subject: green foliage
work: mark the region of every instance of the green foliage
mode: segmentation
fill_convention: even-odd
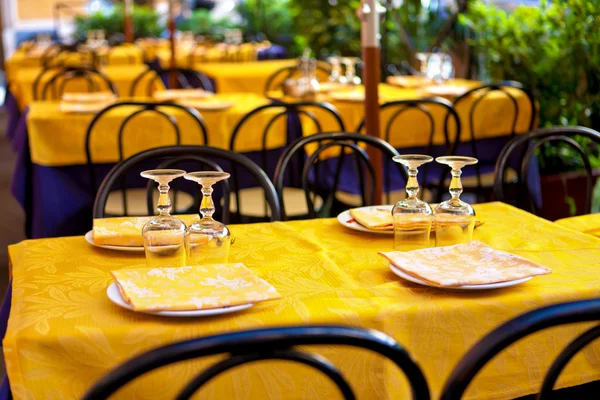
[[[519,81],[531,87],[539,98],[540,106],[540,125],[580,125],[600,129],[600,2],[593,0],[566,0],[549,3],[543,1],[539,7],[519,6],[511,13],[477,0],[469,5],[468,13],[461,15],[459,21],[473,30],[476,35],[472,43],[482,60],[485,71],[491,79],[498,80],[508,79]],[[578,168],[581,164],[574,150],[562,147],[554,148],[547,146],[543,153],[551,159],[545,162],[547,172]],[[600,157],[597,149],[585,140],[580,140],[581,144],[589,150],[594,167],[600,167]]]
[[[539,98],[540,106],[540,125],[581,125],[600,130],[600,3],[596,0],[565,0],[548,3],[543,0],[540,7],[519,6],[511,14],[478,0],[469,5],[468,13],[460,16],[459,21],[472,29],[476,35],[472,42],[483,62],[484,69],[490,78],[498,80],[507,79],[519,81],[531,87]],[[583,169],[583,161],[578,152],[568,145],[554,145],[547,143],[537,154],[542,175]],[[600,150],[588,137],[575,138],[589,157],[593,168],[600,168]],[[593,212],[600,212],[600,179],[593,192]],[[571,198],[567,198],[572,214],[575,208]]]
[[[298,49],[310,47],[317,56],[336,54],[359,56],[361,51],[360,33],[361,23],[356,14],[361,2],[360,0],[336,0],[332,6],[329,1],[319,0],[293,0],[291,10],[294,20],[294,26],[297,37],[295,41]],[[420,0],[404,0],[399,7],[392,7],[392,1],[385,2],[389,7],[385,26],[382,26],[382,32],[387,31],[387,35],[381,41],[386,42],[388,51],[387,62],[398,64],[404,60],[408,60],[410,55],[408,47],[402,40],[400,26],[402,26],[412,41],[413,51],[424,51],[432,44],[448,15],[448,10],[425,7]],[[449,41],[446,45],[452,45]]]
[[[122,5],[118,5],[108,12],[104,12],[100,11],[86,16],[80,15],[75,17],[75,36],[79,38],[86,36],[88,30],[95,29],[101,29],[105,31],[107,37],[116,33],[123,32],[124,20],[124,14]],[[160,14],[149,7],[135,6],[133,14],[134,34],[136,38],[145,37],[153,37],[158,36],[163,32],[165,28],[160,22]]]
[[[226,30],[234,28],[235,26],[231,19],[226,17],[218,18],[214,18],[211,14],[209,10],[203,9],[196,9],[190,17],[183,20],[178,24],[178,29],[181,31],[190,31],[194,33],[194,35],[201,35],[213,38],[218,38],[223,37]]]
[[[292,0],[244,0],[237,5],[236,9],[241,18],[240,28],[248,35],[253,36],[259,33],[263,33],[270,42],[287,46],[291,45],[295,31],[292,19],[292,14],[290,10],[292,6]]]

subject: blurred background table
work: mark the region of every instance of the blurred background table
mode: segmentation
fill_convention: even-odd
[[[26,241],[9,247],[13,284],[12,306],[3,345],[11,387],[15,396],[43,397],[51,391],[59,398],[79,398],[99,377],[128,358],[152,348],[175,341],[252,328],[306,324],[337,324],[376,329],[391,335],[408,350],[424,370],[434,398],[457,361],[482,336],[509,319],[529,310],[555,303],[593,298],[599,295],[597,266],[600,239],[576,232],[499,202],[475,205],[478,217],[486,223],[475,230],[474,239],[550,267],[553,273],[510,288],[490,291],[447,291],[417,285],[401,280],[389,270],[388,263],[376,252],[392,250],[392,237],[350,231],[333,219],[230,226],[235,243],[230,252],[230,262],[242,262],[274,286],[283,297],[275,302],[259,304],[241,313],[220,317],[189,319],[169,319],[134,313],[113,305],[105,294],[112,270],[143,263],[145,256],[97,249],[78,237]],[[488,365],[469,387],[467,398],[488,399],[513,398],[537,392],[541,378],[560,349],[591,324],[549,329],[519,342]],[[320,382],[322,378],[297,365],[267,362],[234,370],[200,391],[201,398],[268,398],[303,392],[310,379],[310,398],[336,397],[335,387]],[[410,397],[395,368],[367,352],[329,347],[318,350],[340,368],[361,399]],[[136,381],[119,394],[130,399],[141,398],[160,389],[161,396],[171,396],[209,360],[178,364]],[[561,374],[557,388],[599,380],[598,342],[584,349]]]
[[[32,204],[25,209],[32,224],[32,237],[61,236],[84,233],[92,222],[82,216],[89,214],[94,198],[87,173],[84,143],[87,126],[92,119],[93,114],[67,114],[60,112],[58,102],[33,102],[25,120],[15,131],[13,145],[19,155],[11,190],[22,205]],[[220,111],[200,111],[207,124],[209,145],[229,149],[232,131],[238,121],[251,110],[269,102],[264,96],[250,93],[218,93],[214,98],[235,103],[233,107]],[[499,148],[508,140],[506,133],[512,129],[506,115],[511,113],[511,101],[503,96],[488,96],[479,106],[484,110],[474,122],[483,146]],[[124,149],[127,155],[152,147],[175,143],[172,129],[156,116],[143,117],[128,129],[139,133],[126,135]],[[118,148],[116,138],[119,124],[126,115],[125,111],[107,116],[97,128],[103,135],[95,135],[92,141],[92,162],[101,165],[100,179],[118,159]],[[389,139],[393,146],[415,152],[429,143],[429,123],[423,114],[409,114],[393,127],[393,135]],[[275,115],[277,108],[250,120],[239,135],[234,149],[255,158],[262,147],[262,135],[270,117]],[[290,136],[309,135],[317,132],[315,124],[301,119],[301,131],[287,129],[282,120],[272,127],[268,136],[267,149],[274,151],[285,146]],[[353,131],[362,119],[364,108],[361,101],[332,101],[348,131]],[[404,89],[382,84],[382,101],[416,98],[424,95],[413,89]],[[182,129],[182,144],[199,144],[199,133],[186,116],[178,119]],[[444,139],[443,126],[445,115],[444,110],[433,110],[435,121],[434,144],[441,144]],[[333,117],[315,109],[324,131],[339,130]],[[527,132],[531,115],[524,112],[519,115],[516,133]],[[468,109],[458,109],[461,123],[468,126],[469,116]],[[274,165],[281,150],[268,155]],[[351,192],[357,188],[355,182],[347,182],[349,188],[343,187]],[[382,115],[382,127],[391,114],[386,110]],[[470,151],[470,142],[464,142],[462,151]],[[463,141],[470,139],[463,126]],[[450,123],[450,134],[455,135],[454,123]],[[526,96],[519,96],[518,102],[527,102]],[[153,131],[151,140],[143,133]]]

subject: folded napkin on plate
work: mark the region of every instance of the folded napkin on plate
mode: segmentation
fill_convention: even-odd
[[[366,208],[349,209],[350,214],[358,223],[371,230],[393,230],[393,218],[390,209],[374,207],[370,207]]]
[[[351,216],[358,223],[368,229],[378,231],[392,231],[394,228],[394,223],[392,214],[390,209],[381,207],[374,206],[374,207],[357,208],[349,210]],[[403,229],[418,229],[423,227],[418,223],[414,222],[403,225]],[[475,221],[475,228],[483,225],[483,221]],[[432,224],[432,231],[435,231],[435,224]]]
[[[127,246],[132,247],[143,247],[142,229],[145,223],[153,217],[118,217],[114,218],[110,218],[94,219],[93,224],[93,240],[96,245]],[[200,217],[194,213],[189,215],[179,215],[176,217],[180,219],[188,226]]]
[[[478,241],[473,241],[468,243],[436,248],[429,248],[406,252],[380,252],[379,254],[389,260],[395,267],[412,276],[437,286],[444,287],[454,287],[458,286],[488,284],[511,281],[532,276],[548,274],[553,271],[519,256],[497,250]]]
[[[258,302],[280,298],[281,296],[274,287],[258,277],[241,263],[178,267],[180,268],[130,268],[111,272],[123,298],[137,311],[181,311],[217,308]]]

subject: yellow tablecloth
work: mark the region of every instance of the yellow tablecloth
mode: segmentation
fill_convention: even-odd
[[[554,222],[564,227],[568,228],[600,238],[600,212],[595,214],[591,214],[572,217],[560,219]]]
[[[111,65],[119,65],[142,64],[143,62],[141,49],[135,46],[128,45],[113,48],[108,51],[101,52],[100,57],[102,62]],[[10,58],[6,60],[5,65],[6,75],[9,82],[13,79],[17,71],[22,68],[37,67],[41,67],[42,57],[43,53],[38,51],[33,51],[17,50]]]
[[[92,118],[92,114],[66,114],[58,112],[58,103],[48,102],[35,102],[30,107],[27,122],[32,160],[36,164],[54,166],[81,164],[85,161],[83,146],[86,127]],[[267,98],[251,93],[217,93],[217,98],[234,102],[236,106],[226,111],[202,111],[209,131],[209,144],[228,149],[232,130],[241,117],[253,109],[268,102]],[[480,104],[481,110],[475,119],[477,139],[498,137],[510,131],[510,100],[500,95],[491,95]],[[393,125],[390,143],[398,148],[428,145],[430,124],[423,114],[409,111]],[[236,151],[243,152],[260,150],[263,131],[269,119],[277,113],[279,109],[275,109],[251,119],[244,129],[245,134],[240,134],[236,146]],[[354,131],[364,115],[364,106],[361,102],[331,101],[332,105],[338,110],[347,131]],[[105,135],[94,151],[100,161],[113,162],[118,159],[116,143],[112,137]],[[382,102],[394,100],[417,98],[423,95],[415,90],[399,88],[381,84]],[[162,144],[173,143],[171,128],[162,128],[158,116],[149,116],[139,124],[140,131],[166,129],[156,140]],[[276,148],[285,144],[285,127],[281,119],[278,125],[272,127],[268,139],[268,148]],[[431,108],[437,126],[434,135],[434,144],[444,144],[443,124],[446,113],[441,107]],[[339,131],[338,125],[331,115],[320,110],[310,109],[320,120],[323,131]],[[527,132],[529,122],[525,96],[516,96],[523,109],[517,124],[517,133]],[[128,154],[147,148],[149,143],[142,138],[137,142],[128,136],[126,146]],[[462,140],[468,140],[468,130],[469,110],[460,107],[458,111],[463,128]],[[316,125],[305,116],[301,116],[304,136],[316,133]],[[110,120],[105,132],[117,132],[118,121],[123,119],[122,114]],[[394,110],[384,110],[381,116],[382,131],[387,124]],[[193,139],[189,138],[189,132],[183,129],[183,143],[197,143],[195,134],[196,130],[192,130]],[[452,122],[450,131],[451,137],[456,133]]]
[[[259,94],[263,94],[266,83],[268,79],[273,73],[282,68],[295,65],[297,60],[270,60],[240,63],[197,63],[194,68],[214,79],[216,84],[217,92],[221,93],[234,92],[249,92]]]
[[[511,131],[514,114],[512,100],[498,92],[492,92],[480,102],[475,111],[474,130],[476,139],[486,139],[505,135]],[[429,120],[426,115],[419,111],[410,110],[403,113],[391,126],[391,131],[389,142],[396,147],[408,147],[423,146],[428,143],[431,126]],[[348,131],[353,131],[357,128],[364,117],[364,102],[338,101],[324,97],[323,99],[331,102],[340,113]],[[407,89],[380,83],[379,91],[381,104],[389,101],[416,99],[430,96],[417,89]],[[516,133],[524,133],[528,131],[531,117],[531,111],[528,98],[521,92],[514,90],[513,93],[518,103],[519,111],[516,127]],[[461,124],[461,140],[465,141],[470,139],[470,125],[469,116],[470,108],[477,97],[473,97],[463,102],[456,108]],[[444,119],[447,113],[446,108],[430,106],[430,110],[435,121],[434,144],[444,144]],[[381,111],[380,129],[382,137],[384,137],[387,125],[393,114],[398,111],[398,106]],[[455,83],[470,87],[474,87],[481,83],[474,81],[456,80]],[[454,122],[451,118],[449,126],[450,138],[453,139],[456,132]],[[356,90],[362,91],[362,87]]]
[[[60,113],[58,102],[41,101],[32,103],[27,118],[27,125],[32,163],[47,166],[60,166],[85,164],[85,132],[94,114]],[[234,106],[228,109],[219,111],[201,111],[208,133],[209,145],[229,150],[231,134],[237,122],[246,114],[253,109],[268,102],[266,98],[249,93],[216,94],[217,99],[234,102]],[[146,113],[137,117],[129,123],[125,131],[124,148],[126,157],[152,147],[175,144],[175,138],[172,126],[163,118],[154,113]],[[118,162],[118,151],[117,138],[119,126],[127,115],[132,112],[132,108],[121,108],[104,116],[98,123],[96,130],[92,135],[92,157],[95,162]],[[240,152],[261,150],[261,139],[263,130],[269,120],[283,109],[278,108],[260,114],[243,127],[236,142],[236,150]],[[196,123],[188,116],[180,112],[166,110],[175,116],[180,127],[182,144],[202,144],[199,130]],[[267,148],[279,148],[285,144],[285,119],[280,119],[272,128],[274,133],[268,136]]]
[[[77,399],[99,378],[122,361],[149,349],[179,340],[251,328],[300,324],[336,324],[377,329],[392,336],[408,349],[423,369],[436,399],[447,376],[465,351],[492,329],[523,312],[554,303],[599,297],[600,289],[598,267],[600,240],[572,231],[502,203],[476,204],[476,213],[486,223],[475,231],[474,238],[501,250],[508,251],[553,269],[553,273],[514,287],[495,291],[471,292],[444,291],[408,283],[395,276],[377,252],[392,249],[392,237],[348,231],[333,219],[230,226],[236,241],[231,248],[230,262],[242,262],[259,276],[274,285],[283,298],[275,302],[257,305],[246,311],[218,318],[172,319],[137,314],[114,306],[104,293],[111,280],[109,271],[143,262],[143,256],[102,250],[89,246],[82,237],[30,240],[8,247],[13,277],[12,307],[3,349],[12,391],[19,398],[44,398]],[[467,398],[494,399],[513,398],[538,391],[543,376],[553,357],[589,324],[551,329],[519,342],[488,365],[470,387]],[[201,399],[338,398],[335,390],[318,376],[297,365],[269,362],[236,369],[200,391]],[[318,350],[337,364],[353,386],[360,399],[408,398],[406,386],[392,367],[364,351],[349,352],[330,346]],[[180,363],[125,388],[117,399],[171,397],[207,363]],[[600,348],[596,342],[575,358],[561,375],[558,388],[600,379]]]
[[[134,80],[146,70],[149,68],[146,65],[141,64],[137,65],[129,65],[105,66],[101,70],[115,85],[120,97],[130,97],[130,91]],[[33,102],[33,86],[36,79],[42,70],[39,66],[30,68],[22,68],[18,70],[10,88],[18,103],[22,110]],[[87,91],[87,83],[83,80],[79,79],[68,82],[65,90],[78,92],[83,91]],[[45,74],[38,87],[38,94],[40,94],[44,84],[52,77],[52,74]],[[138,85],[135,95],[145,95],[146,85],[143,81]]]

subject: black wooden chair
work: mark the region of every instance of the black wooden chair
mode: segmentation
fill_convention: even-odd
[[[203,385],[219,375],[238,366],[262,360],[286,360],[306,365],[324,374],[336,385],[345,400],[354,400],[355,396],[352,387],[339,370],[328,359],[295,346],[312,345],[342,345],[365,349],[378,354],[392,361],[406,376],[414,400],[430,400],[430,394],[426,380],[420,368],[406,351],[390,337],[380,332],[337,326],[296,326],[294,327],[270,328],[230,333],[185,341],[158,348],[131,359],[106,375],[99,381],[84,395],[83,400],[95,400],[106,399],[132,380],[146,373],[166,365],[187,360],[214,355],[226,354],[225,358],[217,362],[207,369],[197,374],[178,394],[177,399],[187,399],[194,395]]]
[[[306,101],[307,102],[287,103],[278,102],[257,107],[241,118],[233,129],[230,141],[230,151],[245,151],[238,144],[248,132],[244,128],[257,119],[264,127],[260,141],[257,145],[258,164],[269,176],[273,176],[275,165],[276,158],[269,155],[269,141],[274,137],[286,135],[281,147],[285,147],[295,139],[306,134],[320,133],[324,131],[323,125],[325,117],[335,124],[334,131],[344,131],[344,124],[336,109],[331,104]],[[244,188],[239,191],[239,196],[231,199],[231,211],[238,214],[242,217],[265,218],[268,211],[264,204],[260,190],[256,188]],[[308,215],[308,210],[304,201],[304,190],[291,184],[281,189],[282,201],[286,204],[287,216],[298,217]],[[323,199],[319,196],[315,196],[315,208],[320,209]],[[303,124],[315,130],[310,132],[303,132]],[[291,182],[298,184],[299,180],[296,175]],[[234,180],[234,184],[239,188],[241,183]],[[279,129],[282,123],[286,126],[284,130]],[[317,114],[322,114],[322,118]]]
[[[448,100],[438,97],[421,99],[393,101],[384,103],[380,108],[382,113],[389,109],[391,114],[384,127],[383,138],[387,143],[394,143],[394,138],[399,136],[412,134],[405,127],[399,124],[402,116],[411,111],[420,113],[426,117],[429,128],[427,144],[420,152],[433,156],[449,155],[454,154],[461,131],[460,119],[453,106]],[[421,197],[428,201],[440,202],[443,192],[439,185],[447,175],[447,169],[440,168],[436,163],[429,163],[419,167],[419,178],[423,192]],[[393,161],[389,159],[384,162],[385,189],[387,188],[384,198],[387,204],[393,204],[406,197],[404,187],[391,191],[392,182],[390,166]],[[441,109],[446,117],[443,122],[443,143],[436,142],[436,121],[433,112]],[[343,192],[339,192],[337,199],[348,205],[357,206],[361,200],[358,196]],[[357,132],[362,132],[365,124],[364,118],[357,128]],[[450,128],[453,119],[454,135]],[[397,148],[398,152],[402,152],[402,148]]]
[[[270,210],[270,221],[281,221],[281,211],[277,194],[271,181],[259,167],[244,155],[208,146],[168,146],[148,150],[138,153],[115,165],[101,183],[94,203],[93,218],[104,218],[108,216],[106,210],[109,197],[119,185],[123,191],[122,183],[127,174],[133,173],[137,174],[144,169],[180,168],[184,167],[188,170],[205,170],[224,171],[232,173],[235,165],[237,171],[243,171],[246,175],[246,179],[252,179],[262,188],[264,196]],[[230,221],[228,203],[231,191],[235,191],[227,181],[221,181],[220,185],[224,206],[219,211],[219,202],[215,201],[218,218],[226,224]],[[173,213],[197,213],[201,202],[200,186],[188,181],[191,185],[191,190],[194,201],[189,206]],[[156,183],[148,181],[145,191],[145,203],[146,211],[143,215],[153,215],[155,210],[154,206],[155,202],[153,195],[156,191]],[[171,185],[175,193],[183,192],[184,188],[178,187],[175,180]]]
[[[442,390],[441,400],[460,400],[471,382],[482,368],[500,352],[519,340],[527,336],[548,328],[569,324],[583,322],[600,322],[600,299],[582,301],[565,303],[544,307],[521,315],[503,324],[488,334],[471,348],[459,362],[447,380]],[[600,336],[600,326],[596,326],[589,329],[572,341],[559,354],[549,368],[541,385],[537,400],[554,399],[553,388],[561,372],[572,358],[582,349]],[[504,382],[498,384],[510,384]]]
[[[67,67],[56,69],[43,69],[38,75],[34,81],[33,86],[33,100],[57,100],[61,98],[69,82],[80,80],[86,83],[88,92],[109,91],[118,96],[118,93],[115,85],[106,75],[94,68],[80,67]],[[45,79],[45,83],[40,87],[40,86]]]
[[[123,161],[125,152],[124,146],[125,128],[135,119],[143,114],[153,114],[163,121],[166,121],[168,126],[172,128],[175,146],[181,144],[181,130],[178,121],[173,112],[179,113],[180,117],[190,118],[198,126],[199,134],[197,144],[208,145],[208,133],[203,119],[197,110],[177,104],[171,103],[137,102],[130,101],[116,103],[108,106],[95,115],[88,126],[85,137],[85,150],[90,182],[90,191],[95,194],[97,185],[96,168],[92,154],[92,139],[95,134],[97,125],[106,115],[119,109],[129,108],[131,112],[124,116],[117,132],[111,133],[117,136],[117,148],[119,156],[119,161]],[[145,193],[143,189],[125,188],[121,191],[114,192],[111,197],[107,208],[109,213],[113,215],[145,215]],[[178,192],[181,197],[174,200],[175,210],[179,210],[178,205],[188,210],[193,199],[184,192]],[[152,142],[152,134],[148,131],[148,147],[156,147]]]
[[[493,168],[498,157],[494,150],[491,155],[489,148],[483,149],[478,141],[481,137],[474,127],[476,115],[485,113],[485,107],[480,107],[490,95],[499,94],[507,98],[511,104],[512,114],[506,115],[506,119],[510,122],[510,129],[501,136],[509,141],[517,132],[517,123],[524,110],[520,109],[518,100],[513,93],[517,91],[526,97],[530,114],[527,131],[531,131],[534,127],[537,120],[537,109],[534,95],[521,83],[513,81],[504,81],[482,85],[469,90],[454,100],[454,106],[457,111],[471,100],[472,102],[468,111],[468,146],[459,146],[456,154],[472,156],[479,159],[479,163],[474,166],[475,175],[471,175],[467,169],[461,180],[465,192],[475,193],[480,200],[487,200],[491,198],[493,183]],[[507,171],[513,181],[516,177],[515,171],[511,169]]]
[[[155,91],[157,82],[162,82],[168,89],[202,89],[207,91],[214,92],[215,90],[211,81],[207,76],[200,72],[191,69],[181,68],[162,68],[154,69],[150,68],[140,74],[132,83],[129,95],[133,97],[142,93],[150,98]],[[175,76],[177,81],[177,87],[170,87],[170,76]]]
[[[502,150],[498,158],[494,174],[494,194],[498,200],[514,204],[521,208],[550,219],[555,219],[570,216],[568,212],[569,207],[564,200],[570,189],[579,192],[584,191],[583,201],[577,204],[577,214],[587,214],[591,212],[592,190],[595,180],[590,162],[590,153],[600,154],[600,133],[586,127],[563,127],[541,128],[527,134],[514,137]],[[558,199],[558,204],[543,207],[544,202],[540,187],[531,181],[533,177],[539,177],[535,164],[548,163],[539,151],[551,146],[558,146],[573,153],[581,160],[580,166],[585,172],[585,177],[569,187],[562,180],[560,185],[564,193],[560,195],[554,190],[549,194],[554,200]],[[507,181],[507,172],[509,161],[516,156],[519,160],[520,170],[518,171],[516,181]],[[560,152],[556,151],[555,158],[562,159]],[[576,141],[582,139],[588,144],[583,145]]]
[[[314,203],[315,194],[321,193],[325,197],[323,210],[319,216],[331,216],[340,211],[339,207],[348,208],[345,204],[336,204],[335,199],[342,181],[355,187],[360,195],[361,203],[357,206],[366,206],[373,205],[375,186],[375,168],[365,150],[364,146],[371,146],[382,152],[384,158],[390,159],[399,154],[390,144],[379,138],[357,133],[323,133],[300,138],[291,144],[285,151],[278,162],[275,174],[274,182],[281,201],[284,182],[288,167],[296,155],[300,154],[304,156],[307,152],[307,147],[316,147],[309,155],[302,169],[301,182],[305,202],[308,209],[308,218],[316,218],[318,213]],[[395,163],[399,175],[406,181],[406,172],[400,164]],[[286,204],[282,202],[283,218],[287,219]],[[369,175],[369,186],[365,181],[365,174]],[[343,167],[350,167],[350,171]]]
[[[79,48],[79,43],[75,43],[71,45],[56,44],[48,47],[41,57],[41,63],[43,68],[66,68],[71,67],[94,68],[99,66],[99,59],[96,53],[90,49],[85,49]]]
[[[294,66],[284,67],[276,71],[270,75],[266,82],[263,92],[265,96],[269,96],[269,92],[281,90],[285,81],[291,78],[298,78],[301,72],[299,70],[297,65]],[[331,68],[328,63],[321,61],[317,61],[316,67],[317,75],[317,79],[322,80],[326,80],[331,72]]]

